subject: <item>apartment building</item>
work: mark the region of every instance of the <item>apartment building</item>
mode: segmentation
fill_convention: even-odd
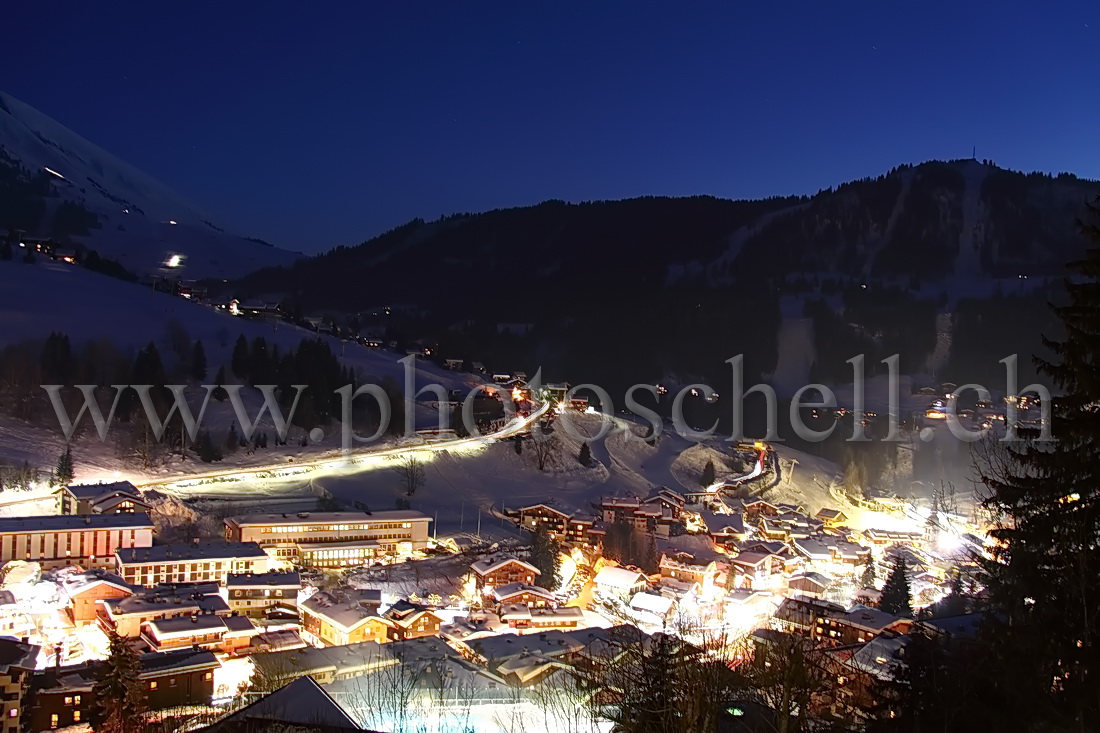
[[[161,545],[152,547],[121,549],[115,554],[116,571],[128,584],[150,586],[160,584],[203,582],[212,581],[224,585],[230,573],[262,573],[268,571],[269,557],[256,542],[227,542],[217,543]]]
[[[324,568],[355,567],[382,558],[404,557],[427,547],[430,517],[415,510],[393,510],[376,512],[354,511],[326,512],[303,512],[296,514],[258,514],[226,518],[226,539],[231,542],[256,542],[273,558],[283,562]]]
[[[152,545],[153,525],[147,513],[123,513],[119,514],[40,516],[0,518],[0,565],[13,560],[40,562],[45,570],[74,564],[89,568],[111,569],[114,565],[114,553],[121,548],[127,550],[148,548]]]
[[[284,615],[297,619],[297,597],[301,587],[300,573],[293,571],[271,571],[266,573],[229,574],[226,585],[229,608],[234,612],[254,618],[264,618]]]
[[[12,639],[0,638],[0,733],[17,733],[21,730],[20,718],[24,713],[23,704],[41,647]]]

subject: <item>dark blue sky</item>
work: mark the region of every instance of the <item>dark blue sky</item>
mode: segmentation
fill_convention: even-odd
[[[359,242],[411,218],[528,204],[549,198],[577,200],[702,193],[735,198],[811,192],[849,179],[879,174],[899,163],[970,156],[971,148],[1007,167],[1100,177],[1100,11],[1096,2],[848,2],[582,3],[450,2],[259,3],[13,3],[6,12],[0,87],[174,188],[224,225],[282,246],[310,251]]]

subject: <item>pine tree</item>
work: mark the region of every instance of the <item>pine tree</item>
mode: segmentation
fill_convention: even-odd
[[[907,563],[904,557],[899,555],[895,559],[890,573],[883,588],[881,601],[879,606],[882,611],[898,616],[911,617],[912,613],[910,594],[910,586]]]
[[[535,531],[530,559],[532,565],[540,570],[538,581],[540,585],[550,590],[556,590],[560,584],[560,545],[550,534],[544,525],[540,524]]]
[[[208,430],[204,430],[199,432],[194,448],[197,455],[201,461],[209,463],[222,460],[222,454],[214,445]]]
[[[877,577],[875,567],[874,559],[869,559],[862,574],[860,581],[862,586],[866,588],[872,588]]]
[[[197,340],[194,345],[192,355],[191,371],[191,376],[196,382],[200,383],[207,377],[207,361],[203,344],[201,340]]]
[[[237,378],[242,380],[247,381],[249,377],[249,365],[250,359],[248,342],[242,333],[235,343],[231,359],[231,367],[234,374]]]
[[[700,484],[705,487],[712,485],[715,481],[716,477],[715,467],[712,460],[709,459],[703,470],[700,480]]]
[[[60,485],[65,486],[70,485],[74,477],[74,469],[70,445],[67,445],[64,452],[59,458],[57,465],[56,474],[57,481]]]
[[[987,563],[987,589],[992,613],[987,614],[1003,700],[992,706],[1015,729],[1100,730],[1100,636],[1100,484],[1096,479],[1096,466],[1100,464],[1100,428],[1095,407],[1100,400],[1097,361],[1100,345],[1100,196],[1088,207],[1091,222],[1081,226],[1091,245],[1081,260],[1069,264],[1070,277],[1065,281],[1069,302],[1053,309],[1064,327],[1065,341],[1043,340],[1055,360],[1035,359],[1038,370],[1052,381],[1062,395],[1051,400],[1048,423],[1054,439],[1052,443],[1034,430],[1019,429],[1020,440],[999,450],[993,446],[981,473],[988,494],[984,505],[1001,521],[990,534],[998,541],[992,563]]]
[[[97,733],[129,733],[142,729],[144,724],[143,713],[146,707],[145,690],[139,678],[141,664],[137,654],[130,645],[129,641],[113,631],[109,631],[109,654],[93,687],[96,703],[94,726]]]
[[[590,447],[588,442],[583,442],[578,455],[578,460],[581,465],[588,468],[592,463],[592,457]]]
[[[228,394],[224,387],[226,380],[225,368],[223,364],[218,370],[215,379],[216,384],[218,385],[217,388],[212,391],[212,396],[218,401],[224,401],[228,398]]]

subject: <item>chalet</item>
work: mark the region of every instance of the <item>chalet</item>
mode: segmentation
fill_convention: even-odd
[[[625,601],[631,598],[636,594],[647,589],[649,580],[642,573],[628,570],[624,568],[607,566],[601,569],[593,579],[596,589],[606,595],[615,596]]]
[[[133,594],[116,598],[109,598],[99,601],[98,621],[103,630],[112,631],[125,638],[138,638],[144,625],[148,622],[157,619],[167,619],[184,616],[203,615],[230,616],[231,612],[226,602],[218,593],[217,584],[210,583],[175,587],[165,586],[136,590]]]
[[[540,526],[545,527],[553,539],[591,546],[596,544],[590,534],[591,529],[597,520],[593,516],[578,512],[568,512],[549,503],[541,503],[521,508],[519,511],[520,525],[531,531],[536,531]]]
[[[827,601],[802,597],[789,597],[784,599],[772,618],[772,627],[780,631],[827,638],[828,628],[836,628],[836,621],[846,615],[845,609],[840,605]]]
[[[383,616],[390,624],[388,631],[388,638],[397,641],[428,636],[438,636],[442,620],[438,615],[426,607],[402,600],[397,602],[386,611]]]
[[[768,552],[742,552],[729,559],[730,569],[730,574],[732,581],[729,585],[734,588],[744,588],[752,590],[759,590],[776,586],[782,578],[784,570],[784,559],[780,556]]]
[[[776,516],[782,512],[776,505],[757,497],[751,497],[743,501],[744,511],[747,517],[755,520],[762,516]]]
[[[271,571],[264,573],[232,573],[227,576],[226,587],[226,594],[231,611],[255,618],[269,618],[274,621],[281,621],[297,620],[297,597],[301,587],[301,581],[299,573],[295,571]]]
[[[685,501],[683,496],[666,489],[660,489],[647,498],[641,499],[634,497],[606,497],[601,503],[602,518],[605,523],[624,522],[632,525],[636,530],[664,537],[670,537],[672,525],[680,521]]]
[[[856,567],[867,563],[871,555],[870,548],[866,548],[833,535],[822,535],[814,537],[794,539],[791,544],[796,554],[804,558],[813,565],[839,572],[853,572]]]
[[[550,607],[556,605],[556,598],[549,590],[540,587],[520,582],[516,582],[496,587],[490,592],[490,598],[499,605],[508,604],[523,604],[532,608]]]
[[[835,528],[844,525],[848,520],[847,516],[839,509],[829,508],[822,508],[814,517],[823,522],[826,527]]]
[[[905,545],[911,547],[919,547],[923,545],[924,533],[915,531],[894,531],[871,528],[863,531],[863,537],[871,544],[877,547],[886,547],[892,545]]]
[[[277,651],[252,657],[252,661],[257,671],[269,678],[287,682],[305,676],[311,676],[320,684],[330,684],[339,680],[353,679],[399,663],[387,650],[394,645],[384,645],[374,641],[367,641],[347,645],[318,647],[308,646],[292,650]]]
[[[819,573],[813,572],[808,572],[793,577],[788,580],[788,587],[791,592],[804,596],[812,598],[821,598],[831,583],[829,579]]]
[[[706,528],[707,532],[713,541],[720,544],[731,542],[743,542],[749,537],[742,514],[738,513],[728,514],[718,514],[708,511],[700,511],[699,515]]]
[[[130,514],[149,511],[149,504],[129,480],[105,484],[85,484],[65,486],[60,493],[60,513],[68,515],[112,514]]]
[[[715,586],[719,573],[719,567],[717,562],[713,560],[698,560],[688,553],[678,553],[674,555],[662,554],[659,564],[659,568],[662,578],[671,578],[690,583],[698,583],[702,593],[707,593]]]
[[[61,587],[68,599],[68,611],[74,625],[80,627],[95,623],[100,615],[101,601],[124,598],[134,594],[135,588],[126,583],[118,576],[103,570],[97,569],[66,577]]]
[[[142,625],[141,639],[151,651],[162,652],[190,648],[202,648],[227,654],[232,654],[250,645],[253,637],[260,632],[249,618],[244,616],[221,616],[213,614],[196,614],[189,616],[179,616],[153,619]]]
[[[663,624],[670,620],[676,607],[675,601],[671,598],[661,595],[643,592],[634,595],[631,599],[629,605],[632,610],[644,616],[651,616],[658,622]]]
[[[314,639],[325,646],[340,646],[367,641],[384,641],[388,639],[391,622],[381,617],[378,612],[381,601],[381,592],[377,590],[332,590],[318,592],[299,605],[305,639]]]
[[[47,730],[85,725],[98,706],[94,686],[105,663],[101,661],[91,661],[76,665],[48,668],[33,675],[23,718],[25,730]],[[138,680],[145,693],[145,707],[151,711],[173,708],[210,706],[214,691],[214,672],[222,666],[210,651],[187,648],[165,653],[148,653],[140,655]]]
[[[353,733],[364,730],[312,677],[299,677],[283,687],[236,711],[202,730],[208,733],[258,733],[281,730],[306,731],[310,733]]]
[[[444,358],[444,368],[451,370],[461,370],[464,363],[464,359],[448,358]]]
[[[570,630],[578,628],[585,624],[584,612],[581,608],[572,606],[557,608],[533,608],[523,603],[502,604],[499,608],[499,619],[512,628],[521,631],[530,629],[544,631],[549,629]]]
[[[906,634],[913,623],[911,619],[904,619],[874,608],[856,605],[847,614],[836,620],[835,628],[830,628],[829,635],[834,642],[840,645],[866,642],[884,633]]]
[[[566,632],[553,630],[547,630],[534,634],[522,635],[511,633],[496,635],[472,640],[465,645],[472,657],[494,671],[502,664],[512,658],[540,654],[553,659],[567,659],[573,654],[581,650],[584,646]]]
[[[541,574],[538,568],[509,554],[499,553],[482,559],[473,563],[471,567],[477,589],[483,593],[487,593],[496,587],[518,582],[534,585],[536,576]]]

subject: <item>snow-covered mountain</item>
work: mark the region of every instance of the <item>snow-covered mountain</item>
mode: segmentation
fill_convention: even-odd
[[[40,204],[35,202],[41,213],[24,228],[29,236],[55,236],[55,210],[64,201],[81,204],[98,219],[98,226],[89,227],[86,236],[74,235],[72,239],[118,261],[137,273],[155,272],[174,255],[181,256],[174,275],[185,278],[238,276],[264,266],[286,264],[301,256],[220,228],[211,219],[155,179],[114,156],[31,107],[6,94],[0,92],[0,166],[21,166],[27,179],[46,176],[53,189]]]

